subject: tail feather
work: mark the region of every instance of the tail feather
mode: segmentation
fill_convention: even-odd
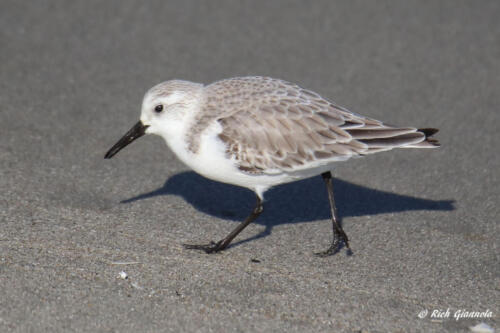
[[[424,133],[426,137],[426,138],[432,136],[438,132],[439,130],[440,129],[432,128],[420,128],[422,129],[418,129],[418,131]]]
[[[425,139],[421,142],[413,145],[409,145],[402,148],[435,148],[440,146],[440,144],[438,140],[430,137],[432,136],[438,132],[439,130],[435,128],[421,128],[423,129],[418,129],[418,133],[419,131],[425,135]]]
[[[420,129],[410,128],[381,128],[379,129],[351,129],[347,130],[357,141],[366,144],[368,148],[362,155],[370,154],[395,148],[435,148],[440,146],[438,140],[430,137],[439,131],[438,129],[432,128],[424,128]]]
[[[369,148],[393,148],[411,145],[421,143],[423,138],[422,133],[416,132],[411,132],[413,133],[408,133],[400,135],[388,137],[379,138],[371,139],[363,139],[357,140],[368,145]]]

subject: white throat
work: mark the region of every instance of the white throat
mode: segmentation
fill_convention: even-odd
[[[200,109],[200,103],[192,103],[181,112],[183,113],[177,113],[171,117],[169,117],[160,123],[155,125],[150,133],[159,135],[163,138],[168,146],[177,156],[183,163],[189,166],[193,158],[191,153],[188,148],[188,136],[191,128]]]

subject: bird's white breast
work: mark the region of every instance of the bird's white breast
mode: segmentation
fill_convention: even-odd
[[[163,124],[161,129],[155,133],[163,137],[169,147],[181,161],[196,172],[210,179],[247,188],[254,191],[262,198],[262,194],[268,189],[273,186],[312,176],[328,170],[329,166],[321,166],[322,171],[315,168],[298,172],[286,172],[280,171],[267,174],[254,175],[241,171],[238,167],[237,161],[232,157],[227,155],[227,146],[218,136],[222,131],[221,125],[215,120],[201,132],[197,133],[200,137],[198,150],[195,152],[189,151],[189,137],[192,133],[191,129],[195,122],[195,115],[197,110],[191,110],[194,112],[187,112],[184,118],[171,119]]]
[[[262,197],[262,193],[270,187],[280,183],[293,180],[294,178],[287,180],[288,176],[282,173],[274,175],[253,175],[245,173],[238,169],[238,165],[234,159],[229,157],[226,152],[227,147],[223,141],[219,139],[218,135],[222,130],[220,124],[215,121],[198,135],[202,135],[199,139],[200,145],[198,150],[194,153],[188,149],[188,138],[194,117],[192,116],[185,116],[189,119],[174,119],[163,125],[161,129],[157,134],[163,137],[169,147],[181,161],[196,172],[210,179],[239,186],[248,188],[254,191]]]

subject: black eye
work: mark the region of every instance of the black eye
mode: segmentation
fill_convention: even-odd
[[[156,105],[154,109],[155,111],[155,112],[159,113],[162,112],[163,108],[163,105],[159,104],[160,105]]]

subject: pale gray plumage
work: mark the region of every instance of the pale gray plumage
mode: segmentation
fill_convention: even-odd
[[[428,139],[425,130],[409,127],[399,128],[349,111],[328,101],[317,94],[286,81],[264,77],[244,77],[228,79],[216,82],[204,87],[204,99],[202,103],[202,112],[199,113],[188,139],[190,151],[196,152],[199,146],[199,134],[216,120],[223,128],[219,138],[227,144],[227,154],[238,162],[240,170],[255,174],[264,174],[273,170],[293,171],[308,167],[312,164],[322,165],[356,156],[361,156],[400,147],[409,148],[432,148],[439,145],[436,140]],[[432,135],[435,131],[429,130],[427,135]]]
[[[148,91],[143,100],[140,119],[104,156],[108,159],[143,134],[157,134],[163,137],[174,153],[189,167],[208,178],[248,188],[256,193],[256,205],[250,215],[223,239],[207,244],[187,244],[185,248],[202,250],[210,254],[225,249],[238,234],[262,213],[263,193],[273,186],[321,174],[326,185],[332,218],[333,236],[331,247],[317,255],[326,256],[336,253],[343,243],[349,249],[349,240],[341,225],[335,206],[331,170],[333,162],[346,160],[354,156],[361,156],[395,148],[434,148],[440,144],[431,137],[438,129],[428,128],[422,129],[390,126],[379,121],[353,113],[328,101],[317,94],[285,81],[263,77],[244,77],[224,80],[205,86],[201,84],[178,80],[168,81],[157,85]]]

